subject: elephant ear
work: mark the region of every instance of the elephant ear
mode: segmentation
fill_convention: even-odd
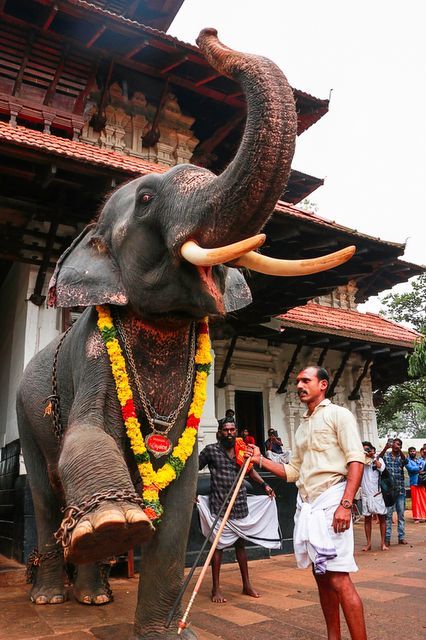
[[[246,307],[252,302],[252,297],[250,289],[244,277],[238,269],[229,267],[225,277],[225,286],[223,298],[225,309],[227,313]]]
[[[49,285],[48,302],[49,306],[65,307],[101,305],[105,304],[124,305],[128,304],[128,298],[122,282],[119,270],[102,238],[95,234],[95,223],[86,227],[59,259]]]

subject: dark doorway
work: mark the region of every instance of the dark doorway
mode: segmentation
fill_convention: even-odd
[[[239,431],[243,427],[247,428],[249,432],[256,440],[256,444],[263,449],[264,437],[264,425],[263,402],[263,397],[262,392],[244,391],[237,390],[235,393],[235,401],[236,423]]]

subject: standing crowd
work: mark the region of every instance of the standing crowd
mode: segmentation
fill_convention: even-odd
[[[371,548],[372,520],[376,519],[379,524],[382,550],[387,550],[391,542],[394,511],[397,515],[397,530],[398,544],[406,545],[405,531],[406,491],[404,469],[408,471],[413,517],[415,523],[426,522],[426,444],[422,447],[418,455],[415,447],[410,447],[406,456],[402,449],[402,439],[397,438],[389,438],[382,451],[376,456],[376,449],[369,441],[364,441],[363,445],[366,458],[363,476],[361,483],[362,514],[365,518],[365,531],[367,543],[363,550],[368,552]]]

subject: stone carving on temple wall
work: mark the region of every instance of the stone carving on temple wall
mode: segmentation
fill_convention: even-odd
[[[330,293],[324,296],[317,297],[313,301],[324,306],[352,310],[357,310],[357,305],[355,298],[358,288],[355,280],[351,280],[346,284],[338,287]]]
[[[91,125],[91,119],[97,112],[101,96],[98,88],[94,87],[87,103],[84,116],[85,120],[81,136],[81,140],[88,143],[95,144],[103,148],[116,150],[130,155],[137,156],[152,162],[172,166],[177,164],[190,162],[195,148],[199,141],[194,135],[191,129],[195,119],[182,113],[175,95],[171,93],[167,96],[158,120],[158,141],[152,146],[148,147],[143,145],[143,139],[151,129],[156,113],[156,107],[148,103],[145,96],[142,92],[135,92],[130,99],[124,93],[120,84],[116,82],[109,87],[108,94],[108,103],[105,108],[104,113],[106,120],[105,124],[101,131],[95,131]]]

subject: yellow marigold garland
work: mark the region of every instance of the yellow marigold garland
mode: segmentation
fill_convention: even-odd
[[[144,511],[152,521],[160,519],[163,512],[158,493],[179,476],[194,449],[199,424],[206,396],[206,386],[212,360],[207,318],[198,322],[197,331],[197,347],[195,356],[196,372],[194,384],[192,401],[189,409],[185,428],[176,445],[162,467],[155,471],[152,465],[141,430],[141,426],[136,414],[125,361],[113,322],[109,307],[105,306],[97,306],[98,319],[97,324],[107,349],[127,435],[142,479],[143,487],[142,496],[145,503]]]

